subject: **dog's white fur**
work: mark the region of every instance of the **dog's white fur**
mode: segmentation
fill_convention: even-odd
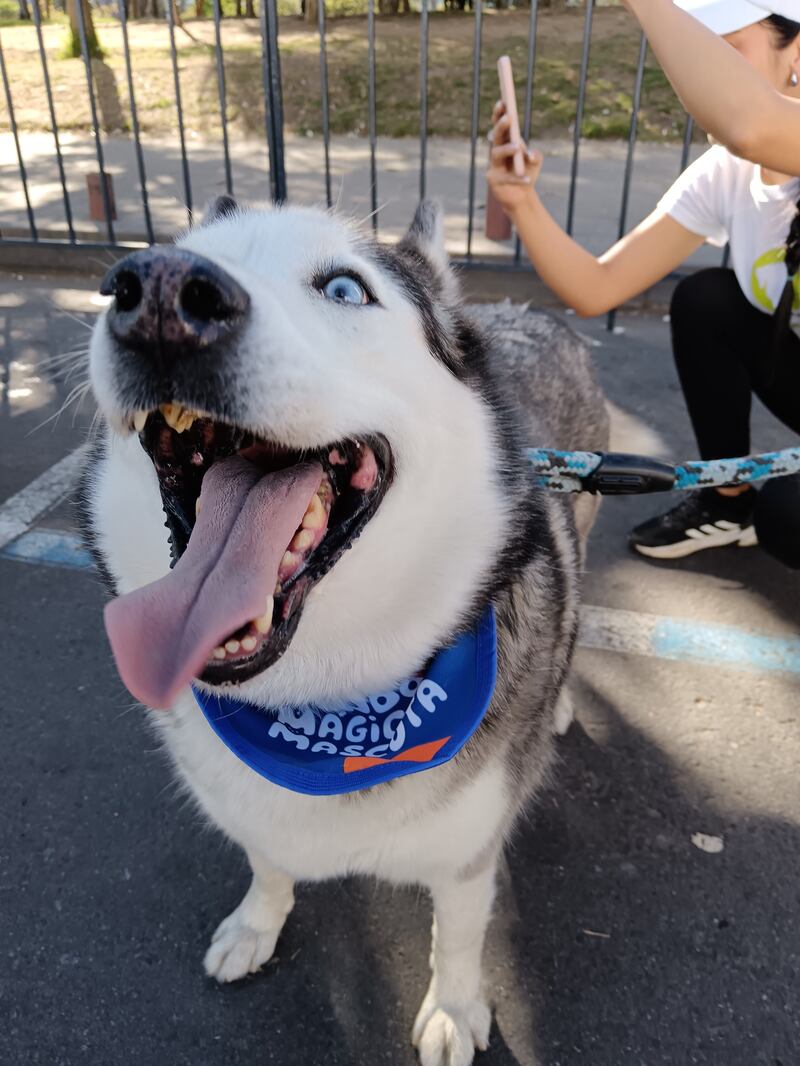
[[[266,215],[245,215],[193,231],[180,245],[215,259],[252,294],[253,321],[239,349],[240,373],[250,399],[241,422],[256,431],[268,432],[288,447],[316,446],[381,430],[393,445],[396,481],[354,549],[347,553],[310,597],[289,652],[262,676],[241,686],[241,697],[267,705],[344,699],[373,690],[421,666],[467,608],[501,543],[507,517],[493,461],[497,454],[490,415],[479,397],[430,356],[416,315],[397,287],[353,246],[353,233],[330,216],[295,209]],[[153,468],[134,436],[114,440],[94,497],[103,549],[122,592],[162,576],[170,564],[159,495]],[[308,272],[320,263],[345,259],[369,281],[387,314],[377,315],[331,305],[304,285]],[[91,348],[92,380],[99,403],[112,425],[122,426],[103,329],[97,330]],[[450,536],[454,523],[470,529],[469,538]],[[224,254],[220,254],[219,227],[225,226]]]
[[[422,665],[469,607],[509,532],[493,422],[484,400],[431,356],[416,313],[396,281],[365,256],[352,230],[326,214],[296,210],[230,217],[189,233],[179,244],[217,261],[252,295],[252,318],[230,373],[245,408],[237,422],[299,448],[380,430],[391,441],[396,465],[395,482],[362,536],[312,593],[286,655],[262,675],[241,685],[240,696],[260,705],[328,703],[379,690]],[[362,873],[429,886],[435,913],[431,982],[412,1032],[424,1066],[467,1066],[488,1040],[490,1013],[480,986],[480,953],[492,902],[495,861],[508,827],[509,779],[498,762],[489,759],[453,797],[447,769],[405,777],[367,797],[308,797],[278,788],[256,774],[220,744],[187,691],[170,711],[150,715],[178,770],[208,816],[246,851],[253,871],[252,885],[239,906],[220,924],[205,957],[206,972],[222,981],[234,981],[267,962],[293,903],[293,881]],[[120,403],[108,335],[101,322],[92,339],[91,370],[95,393],[111,430],[90,489],[94,536],[121,593],[164,576],[170,563],[160,495],[151,462],[127,427],[132,410]],[[308,287],[308,273],[324,262],[355,265],[373,288],[384,310],[334,306]]]

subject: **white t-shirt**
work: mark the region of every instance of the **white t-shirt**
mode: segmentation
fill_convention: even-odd
[[[731,264],[744,294],[753,305],[766,313],[772,313],[776,307],[787,278],[785,266],[785,240],[797,209],[796,203],[800,190],[800,178],[781,185],[764,185],[759,165],[737,158],[722,146],[714,146],[688,167],[659,202],[659,208],[688,230],[705,238],[707,242],[721,247],[730,242]],[[794,327],[800,327],[800,272],[795,277]]]

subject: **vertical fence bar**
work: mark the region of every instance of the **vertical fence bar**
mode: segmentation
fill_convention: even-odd
[[[150,210],[145,167],[141,141],[133,80],[132,66],[127,29],[127,17],[125,5],[125,0],[118,0],[118,12],[122,33],[123,47],[125,62],[135,151],[140,185],[142,206],[148,242],[153,245],[155,239]]]
[[[233,196],[233,184],[227,124],[227,103],[224,61],[221,36],[221,13],[220,0],[212,0],[215,32],[215,46],[216,66],[222,133],[226,191],[228,195]]]
[[[468,198],[468,223],[466,256],[469,261],[472,257],[472,241],[474,225],[474,214],[476,171],[476,152],[478,132],[480,93],[480,77],[482,34],[482,0],[475,0],[474,13],[475,22],[473,52],[472,92],[471,139]]]
[[[694,129],[694,120],[692,116],[687,114],[687,120],[684,132],[680,169],[681,173],[685,170],[688,164],[689,157]]]
[[[29,194],[26,170],[19,140],[12,99],[3,50],[0,41],[0,71],[2,78],[10,125],[15,145],[20,176],[25,200],[31,238],[37,242],[39,238]]]
[[[114,244],[115,238],[110,201],[105,175],[104,157],[93,82],[93,77],[84,17],[82,0],[76,0],[75,7],[82,53],[85,67],[92,122],[98,165],[100,173],[100,187],[106,220],[109,243]]]
[[[378,227],[377,174],[376,156],[377,140],[376,93],[375,22],[375,5],[374,0],[369,0],[368,7],[368,112],[370,151],[370,181],[371,215],[373,232],[377,233]]]
[[[279,29],[278,20],[277,0],[266,0],[269,51],[270,55],[270,84],[271,88],[270,107],[274,132],[274,140],[279,161],[277,178],[278,202],[285,202],[288,196],[285,166],[284,123],[282,93],[282,84],[278,38]]]
[[[325,0],[318,0],[318,28],[320,40],[320,73],[321,95],[323,138],[325,166],[325,178],[326,200],[329,209],[332,205],[331,176],[330,165],[330,127],[329,94],[326,35],[326,21]]]
[[[66,180],[58,128],[46,55],[43,39],[39,0],[31,0],[31,4],[36,31],[40,58],[56,154],[56,158],[70,243],[76,242],[72,211]]]
[[[284,98],[281,77],[281,56],[277,44],[277,0],[267,0],[267,26],[269,31],[268,42],[270,57],[270,112],[272,116],[273,138],[277,155],[276,178],[277,198],[278,204],[283,204],[287,197],[286,172],[286,157],[284,147]]]
[[[184,123],[177,53],[175,38],[175,25],[173,5],[177,0],[165,0],[164,4],[169,33],[171,57],[181,156],[184,191],[188,220],[190,226],[193,218],[193,210],[191,180],[186,147]]]
[[[426,180],[428,121],[428,62],[429,40],[429,0],[422,0],[420,19],[420,164],[419,197],[421,202],[426,196]]]
[[[631,116],[629,130],[628,142],[618,229],[618,239],[622,238],[626,232],[634,153],[638,130],[638,118],[641,105],[641,100],[644,72],[648,46],[646,36],[642,34],[640,44],[635,81]],[[607,316],[607,330],[612,331],[614,327],[616,318],[616,309],[612,309]]]
[[[262,58],[262,74],[264,101],[265,134],[267,141],[270,193],[273,203],[278,201],[275,169],[276,159],[276,148],[274,143],[270,99],[271,84],[269,51],[267,42],[268,36],[266,5],[266,0],[260,0],[259,15],[260,25]]]
[[[528,37],[528,45],[525,98],[523,120],[523,140],[528,143],[531,135],[532,125],[533,96],[535,73],[536,46],[538,23],[538,0],[530,0],[530,11]],[[520,265],[521,255],[521,242],[517,235],[515,239],[514,262],[515,266]]]
[[[262,42],[262,63],[265,100],[265,117],[269,156],[269,170],[272,201],[281,204],[287,200],[287,190],[283,133],[283,114],[280,63],[278,44],[278,24],[276,0],[260,0],[260,19]]]
[[[571,236],[573,229],[579,155],[589,58],[593,16],[594,0],[586,0],[586,9],[578,94],[573,141],[573,151],[568,202],[566,226],[566,232]]]

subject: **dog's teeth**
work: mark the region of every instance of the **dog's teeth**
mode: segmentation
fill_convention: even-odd
[[[147,410],[137,410],[133,416],[133,425],[136,432],[142,432],[145,426],[149,413]]]
[[[302,528],[307,530],[318,531],[324,527],[326,519],[326,513],[324,505],[318,494],[314,494],[302,521]]]
[[[218,646],[213,649],[213,658],[219,660],[223,660],[226,656],[226,652],[224,647]]]
[[[168,403],[161,404],[159,409],[163,416],[166,422],[172,429],[177,431],[178,422],[182,409],[180,405]]]
[[[274,609],[274,598],[270,596],[266,601],[264,614],[258,618],[254,619],[252,623],[260,634],[265,635],[269,633],[272,627],[272,620]]]
[[[228,640],[225,645],[225,651],[231,654],[237,653],[240,649],[240,642],[237,640]]]
[[[177,432],[181,433],[191,428],[197,416],[194,412],[185,409],[184,408],[179,416],[177,426],[175,427]]]
[[[199,495],[196,500],[195,507],[195,514],[197,518],[200,514],[201,506],[201,498]]]
[[[160,406],[160,410],[167,424],[177,433],[182,433],[190,428],[199,413],[185,408],[179,404],[166,403]]]
[[[255,650],[257,643],[257,639],[252,636],[248,636],[243,638],[241,642],[241,646],[244,651],[250,652]]]
[[[293,552],[303,552],[310,548],[314,540],[314,533],[309,529],[301,529],[293,538],[290,545]]]
[[[330,510],[332,504],[333,490],[330,482],[326,476],[322,481],[315,495],[320,501],[326,513]]]
[[[291,550],[287,550],[282,558],[278,573],[279,582],[283,581],[294,574],[298,567],[300,560]]]

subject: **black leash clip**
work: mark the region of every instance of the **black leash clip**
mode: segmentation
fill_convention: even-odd
[[[669,491],[674,487],[677,473],[672,465],[647,457],[623,453],[602,453],[601,461],[594,471],[582,479],[584,491],[596,494],[607,495],[639,494]]]

